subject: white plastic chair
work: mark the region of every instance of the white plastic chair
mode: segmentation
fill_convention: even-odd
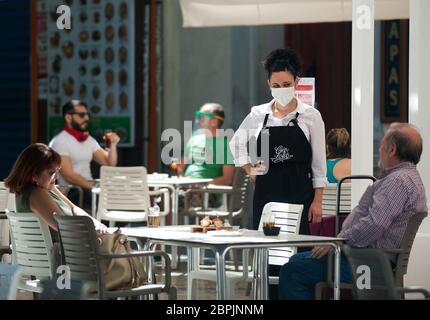
[[[337,183],[330,183],[323,189],[322,208],[322,216],[336,216],[337,187]],[[351,183],[343,183],[342,186],[340,201],[340,212],[351,212]]]
[[[262,217],[266,214],[275,213],[275,226],[281,227],[280,234],[299,234],[300,223],[303,209],[303,205],[292,204],[276,202],[271,202],[264,205]],[[281,247],[279,248],[269,249],[269,265],[276,265],[281,266],[288,262],[289,258],[297,252],[297,247]],[[275,276],[269,276],[269,284],[279,284],[279,277]],[[261,217],[258,231],[263,231],[263,220]]]
[[[273,212],[275,215],[275,226],[281,227],[280,234],[298,234],[300,225],[300,221],[303,209],[303,205],[299,205],[275,202],[270,202],[265,205],[263,209],[263,215]],[[245,251],[243,261],[243,271],[226,271],[227,285],[227,299],[233,299],[235,286],[238,282],[245,281],[251,282],[253,278],[253,272],[249,272],[247,251]],[[197,269],[188,273],[188,282],[187,295],[188,299],[195,299],[195,291],[193,285],[193,281],[197,279],[212,281],[216,281],[216,272],[213,270],[201,270]],[[283,248],[269,249],[269,264],[276,265],[282,265],[288,262],[289,258],[296,253],[297,249],[289,247],[281,247]],[[269,284],[277,284],[279,281],[278,277],[271,277],[269,279]],[[263,232],[263,224],[261,218],[260,222],[259,231]]]
[[[39,281],[46,279],[52,279],[56,272],[55,268],[57,263],[55,259],[55,253],[48,225],[42,221],[33,213],[16,213],[7,211],[6,214],[10,223],[12,246],[12,257],[13,263],[23,268],[23,274],[27,276],[34,276],[36,280],[21,281],[18,286],[19,289],[39,293],[43,292]]]
[[[110,227],[113,227],[115,222],[128,222],[126,223],[147,221],[147,215],[150,204],[150,195],[147,180],[147,172],[146,168],[142,166],[138,167],[115,167],[101,166],[100,189],[100,195],[97,216],[98,221],[105,220],[109,221]]]

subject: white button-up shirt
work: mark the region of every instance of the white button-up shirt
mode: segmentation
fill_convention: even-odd
[[[312,162],[313,184],[313,188],[324,188],[327,182],[326,173],[326,154],[325,127],[320,113],[317,109],[305,104],[297,99],[297,108],[282,119],[275,118],[272,111],[272,107],[274,100],[268,103],[252,107],[251,111],[243,121],[230,142],[230,147],[234,160],[236,166],[243,166],[251,162],[248,152],[247,143],[253,137],[257,138],[263,126],[265,115],[269,114],[267,125],[272,127],[279,126],[287,126],[290,121],[295,118],[297,112],[299,113],[298,122],[299,126],[310,143],[312,151]]]

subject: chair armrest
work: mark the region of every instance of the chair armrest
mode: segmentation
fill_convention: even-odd
[[[396,248],[390,248],[388,249],[382,249],[384,253],[388,253],[399,254],[406,252],[405,251],[404,249]]]
[[[424,288],[420,287],[406,287],[402,288],[400,287],[395,289],[400,293],[421,293],[424,297],[426,299],[430,299],[430,292]]]
[[[164,195],[165,190],[168,190],[166,189],[160,189],[158,190],[150,190],[149,193],[150,196],[155,196]]]
[[[112,254],[100,253],[98,256],[102,259],[122,258],[138,257],[143,256],[162,256],[166,259],[170,259],[166,253],[162,251],[132,251],[132,252],[124,254]]]
[[[171,261],[169,257],[165,252],[161,251],[133,251],[133,252],[125,254],[98,254],[98,257],[102,259],[108,259],[136,257],[144,256],[148,257],[149,256],[161,256],[165,261],[165,288],[170,288],[171,286]]]
[[[233,188],[232,186],[224,185],[208,185],[202,190],[207,193],[213,193],[230,194],[233,192]]]

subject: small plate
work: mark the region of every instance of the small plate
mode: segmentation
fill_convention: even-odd
[[[216,230],[214,231],[208,231],[207,234],[211,236],[229,237],[237,236],[241,236],[242,234],[242,233],[238,231],[220,230]]]

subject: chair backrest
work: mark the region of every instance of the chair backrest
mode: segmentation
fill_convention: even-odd
[[[147,211],[150,205],[149,190],[147,182],[147,172],[146,168],[142,166],[138,167],[115,167],[101,166],[100,189],[98,219],[100,220],[100,215],[107,211],[112,210],[137,211]]]
[[[280,234],[298,234],[300,225],[301,217],[303,209],[303,205],[274,202],[269,202],[264,206],[262,218],[261,218],[258,230],[263,231],[263,216],[266,214],[274,213],[275,217],[275,226],[281,227]],[[288,262],[289,258],[297,252],[297,247],[282,247],[269,250],[269,264],[274,265],[283,265]]]
[[[428,212],[420,212],[413,215],[408,221],[407,226],[402,239],[400,246],[403,252],[397,255],[396,267],[395,272],[395,279],[396,285],[402,287],[403,285],[404,276],[407,272],[408,264],[411,250],[418,230],[423,220],[428,214]]]
[[[353,293],[355,298],[361,300],[396,300],[401,299],[401,295],[396,289],[393,273],[389,260],[383,250],[379,249],[355,248],[351,248],[348,246],[344,246],[342,250],[348,260],[351,270],[353,286]]]
[[[336,203],[337,205],[337,195],[338,185],[335,183],[329,183],[323,190],[322,207],[322,211],[323,216],[333,216],[337,214]],[[342,185],[340,199],[340,212],[351,212],[351,183],[346,183]]]
[[[10,226],[12,245],[12,259],[14,263],[22,267],[24,274],[34,276],[39,279],[49,279],[54,277],[56,264],[54,248],[50,232],[48,225],[33,213],[16,213],[7,211],[6,214],[8,218]]]
[[[11,264],[0,264],[0,300],[15,300],[19,282],[23,270],[19,266]]]
[[[230,198],[228,210],[232,213],[235,219],[244,213],[247,201],[247,189],[249,182],[249,177],[246,173],[242,168],[235,168],[233,177],[232,188],[232,193]]]
[[[97,257],[99,251],[95,229],[93,222],[89,217],[83,216],[55,216],[58,226],[64,263],[70,268],[71,276],[71,280],[86,282],[96,282],[98,286],[100,295],[104,290],[104,280],[99,261]]]
[[[0,212],[5,212],[8,207],[9,190],[6,188],[3,181],[0,181]]]

